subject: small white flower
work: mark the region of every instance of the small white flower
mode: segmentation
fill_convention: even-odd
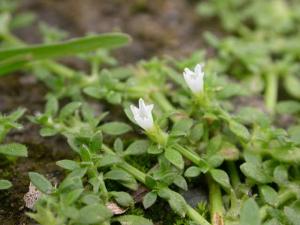
[[[138,108],[133,105],[130,106],[130,108],[133,114],[135,120],[137,124],[145,130],[148,130],[152,128],[153,127],[153,123],[152,110],[154,106],[153,104],[147,105],[145,103],[143,99],[139,99],[139,106]]]
[[[201,64],[197,64],[195,67],[194,71],[192,71],[188,68],[185,68],[183,74],[185,81],[190,89],[191,89],[193,93],[199,93],[203,91],[203,87],[204,83],[203,80],[204,76],[203,67],[205,65]]]

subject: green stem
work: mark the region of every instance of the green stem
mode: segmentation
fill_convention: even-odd
[[[222,198],[221,190],[218,184],[212,179],[210,175],[207,174],[206,178],[207,178],[208,185],[209,189],[209,196],[210,208],[210,212],[211,220],[213,225],[219,225],[224,224],[223,217],[224,209],[223,205]]]
[[[156,143],[162,146],[165,146],[167,144],[168,140],[168,134],[161,129],[158,125],[154,125],[154,127],[152,129],[148,130],[145,132],[149,138],[155,142]]]
[[[185,148],[178,144],[177,143],[174,147],[174,149],[181,153],[184,157],[188,159],[196,165],[201,166],[202,166],[204,162],[205,163],[203,159],[202,159],[195,153]]]
[[[71,78],[73,78],[76,72],[68,67],[65,66],[61,64],[53,62],[54,61],[47,60],[42,62],[43,66],[44,66],[48,69],[54,73],[58,74],[70,79]]]
[[[102,195],[103,193],[104,200],[106,203],[109,199],[108,193],[104,180],[103,181],[103,176],[102,172],[99,176],[100,183],[99,187],[101,191]]]
[[[187,208],[187,214],[192,220],[196,222],[200,225],[210,225],[210,223],[195,210],[195,209],[188,205]]]
[[[178,76],[178,74],[175,70],[170,67],[169,67],[167,68],[166,69],[166,73],[171,80],[179,86],[183,88],[184,89],[188,88],[187,87],[184,80],[182,76]]]
[[[99,68],[100,63],[98,59],[93,59],[91,63],[91,75],[96,77],[98,76]]]
[[[157,91],[156,91],[151,93],[151,98],[155,101],[153,102],[157,103],[160,108],[165,112],[175,112],[176,110],[170,103],[165,96],[165,94],[164,96],[161,92]]]
[[[120,164],[120,167],[125,170],[132,175],[138,180],[145,185],[146,185],[146,174],[145,174],[137,169],[126,162]],[[192,206],[187,205],[187,215],[195,222],[200,225],[210,225],[210,223],[195,210],[191,207]],[[107,153],[116,155],[116,153],[107,146],[103,144],[102,147],[103,150]]]
[[[230,161],[229,162],[228,160],[227,165],[229,172],[231,180],[231,183],[234,189],[236,189],[240,183],[240,179],[238,173],[238,171],[234,162]]]
[[[274,112],[277,101],[278,83],[278,75],[274,73],[267,73],[266,76],[266,84],[265,99],[265,103],[267,108],[270,112],[272,115]]]
[[[21,47],[25,45],[26,44],[19,39],[9,32],[6,33],[2,34],[1,33],[1,38],[10,44],[14,45],[14,47]]]
[[[133,175],[136,179],[145,184],[146,182],[146,175],[142,172],[137,169],[126,162],[124,162],[119,165],[119,167],[120,167],[129,173]],[[116,155],[116,153],[107,146],[103,144],[102,145],[102,149],[106,152],[110,154]]]

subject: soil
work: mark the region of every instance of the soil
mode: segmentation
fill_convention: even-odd
[[[213,31],[217,34],[219,30],[214,21],[208,22],[203,20],[195,13],[195,7],[199,1],[166,0],[155,0],[151,1],[141,0],[133,0],[129,1],[115,0],[106,1],[102,0],[42,0],[22,0],[19,11],[30,11],[36,13],[38,21],[42,21],[68,31],[71,37],[80,36],[90,32],[100,33],[104,32],[119,31],[127,33],[133,38],[131,45],[115,52],[115,57],[123,64],[133,63],[139,60],[149,58],[153,56],[161,56],[166,55],[174,57],[183,57],[205,46],[202,37],[202,31]],[[63,139],[59,137],[53,138],[41,138],[38,133],[38,127],[32,124],[26,118],[21,122],[25,125],[23,130],[11,132],[6,141],[14,141],[26,144],[29,151],[28,158],[20,159],[8,166],[0,165],[0,174],[5,174],[6,178],[12,181],[14,187],[8,190],[0,192],[0,224],[7,225],[35,224],[25,214],[23,196],[28,190],[29,181],[28,176],[28,171],[37,171],[51,178],[59,179],[64,175],[54,163],[58,160],[73,157],[71,152]],[[27,108],[27,116],[44,109],[44,97],[47,91],[44,85],[36,80],[33,74],[18,73],[0,78],[0,111],[5,114],[21,106]],[[38,23],[36,22],[33,26],[15,31],[18,36],[29,43],[35,43],[40,42],[41,38],[36,28]]]

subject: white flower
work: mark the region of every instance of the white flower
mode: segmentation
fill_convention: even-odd
[[[193,72],[189,68],[185,68],[183,74],[185,81],[190,89],[191,89],[193,93],[199,93],[203,91],[203,87],[204,83],[203,80],[204,76],[203,67],[205,65],[201,64],[197,64]]]
[[[154,106],[153,104],[149,105],[145,105],[145,103],[143,99],[139,99],[139,106],[138,108],[133,105],[130,106],[130,108],[133,114],[135,120],[137,124],[145,130],[148,130],[152,128],[153,127],[153,123],[152,110]]]

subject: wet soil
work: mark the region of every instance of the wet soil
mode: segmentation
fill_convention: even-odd
[[[37,21],[42,21],[68,31],[71,37],[82,36],[86,33],[92,32],[99,33],[104,32],[119,31],[127,33],[133,38],[131,45],[115,52],[115,56],[121,64],[133,63],[139,60],[157,56],[169,55],[175,57],[182,57],[204,46],[202,35],[203,31],[213,30],[216,34],[218,30],[213,22],[202,21],[195,13],[195,8],[198,1],[191,1],[174,0],[170,1],[160,0],[147,1],[143,0],[133,0],[129,1],[115,0],[106,1],[102,0],[23,0],[19,11],[31,11],[37,14]],[[24,126],[24,130],[11,132],[6,141],[14,141],[26,144],[29,151],[28,158],[20,159],[8,166],[0,165],[0,174],[4,174],[15,186],[7,191],[0,191],[0,224],[6,225],[35,224],[25,216],[23,197],[28,190],[28,171],[37,171],[49,177],[58,179],[64,175],[54,163],[58,160],[72,157],[71,152],[62,138],[41,138],[38,133],[38,127],[30,123],[25,117],[22,122]],[[43,109],[44,103],[44,97],[47,91],[44,85],[36,80],[32,74],[15,74],[0,78],[0,112],[5,113],[10,112],[20,106],[27,108],[27,116]],[[30,43],[40,42],[41,38],[37,30],[37,22],[33,26],[16,31],[17,36]]]

